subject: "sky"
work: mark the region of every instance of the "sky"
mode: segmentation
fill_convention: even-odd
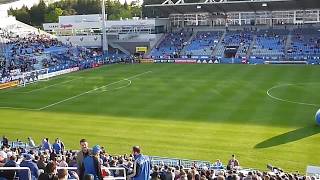
[[[128,3],[132,3],[130,2],[135,1],[137,0],[127,0]],[[120,0],[121,3],[124,3],[126,1],[124,0]],[[142,1],[144,0],[140,0],[140,3],[144,2]]]

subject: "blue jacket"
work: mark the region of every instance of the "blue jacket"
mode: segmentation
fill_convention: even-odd
[[[20,163],[20,167],[28,167],[30,169],[31,173],[32,179],[35,179],[39,177],[39,170],[36,164],[30,160],[28,161],[24,160]],[[29,178],[28,173],[28,171],[26,170],[20,170],[19,175],[19,179],[24,180],[24,179],[28,179]]]
[[[133,176],[133,180],[149,180],[150,176],[151,162],[148,156],[145,156],[141,154],[134,157],[135,159],[135,165],[137,166],[136,169],[136,173],[134,177]]]
[[[49,142],[45,142],[43,145],[44,150],[48,150],[51,151],[51,144]]]
[[[98,159],[96,157],[92,156],[86,156],[83,160],[82,167],[81,165],[80,172],[80,179],[83,179],[84,175],[89,174],[93,175],[95,180],[100,180],[104,179],[102,177],[101,166]]]
[[[56,154],[60,154],[62,149],[60,144],[58,143],[54,143],[52,146],[54,151],[55,151]]]

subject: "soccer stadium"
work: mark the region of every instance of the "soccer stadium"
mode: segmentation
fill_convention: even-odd
[[[96,180],[300,180],[320,180],[320,6],[320,0],[149,0],[139,1],[97,0],[63,0],[45,1],[41,0],[29,7],[23,2],[18,6],[11,6],[10,2],[19,5],[20,1],[0,1],[0,26],[0,132],[1,138],[0,161],[0,180],[49,180],[53,179]],[[5,10],[1,9],[2,3],[6,3]]]

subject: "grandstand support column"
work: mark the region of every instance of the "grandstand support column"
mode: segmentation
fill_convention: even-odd
[[[104,56],[105,57],[107,57],[108,53],[108,47],[107,34],[106,29],[107,31],[106,20],[107,22],[106,11],[105,0],[102,0],[102,48]]]

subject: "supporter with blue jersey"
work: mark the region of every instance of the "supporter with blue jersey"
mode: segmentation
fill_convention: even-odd
[[[133,170],[132,174],[130,174],[128,175],[128,179],[137,180],[148,180],[150,177],[151,162],[148,156],[141,154],[141,150],[139,146],[135,146],[132,148],[134,159],[134,163]]]
[[[46,139],[43,139],[42,144],[42,149],[44,150],[48,150],[50,153],[52,150],[52,148],[48,138],[44,138]]]
[[[90,174],[94,176],[94,180],[102,180],[103,178],[102,179],[101,163],[99,162],[101,149],[99,145],[97,145],[93,147],[92,151],[92,155],[91,155],[84,157],[82,164],[80,168],[80,180],[84,179],[85,175],[86,175]]]
[[[52,146],[52,147],[56,154],[61,154],[62,148],[59,140],[58,137],[55,141],[55,142]]]
[[[31,179],[34,180],[38,178],[39,176],[39,170],[36,164],[31,160],[33,159],[31,155],[29,154],[23,154],[24,158],[22,162],[20,163],[20,167],[26,167],[30,169],[31,175]],[[26,170],[20,170],[19,175],[19,179],[23,180],[28,179],[29,179],[29,172]]]

